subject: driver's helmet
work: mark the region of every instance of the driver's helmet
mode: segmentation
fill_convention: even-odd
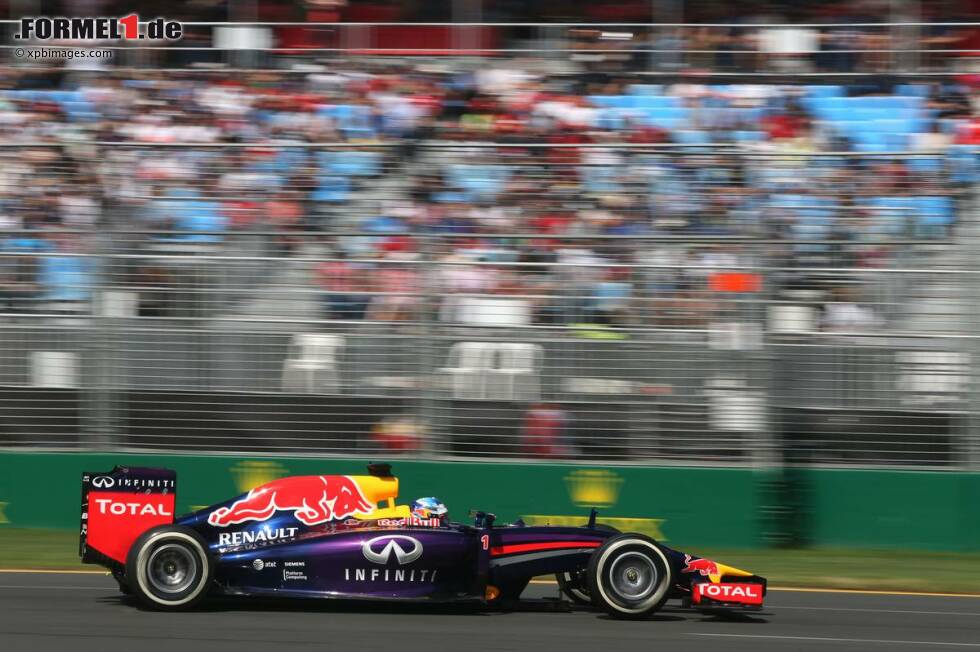
[[[442,519],[447,517],[448,513],[448,509],[438,498],[432,497],[423,497],[414,501],[412,505],[412,515],[423,519],[438,518]]]

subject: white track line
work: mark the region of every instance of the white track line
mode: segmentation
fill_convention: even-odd
[[[768,640],[803,641],[838,643],[856,643],[886,645],[946,646],[980,648],[980,643],[971,643],[924,641],[892,640],[848,638],[815,637],[797,636],[758,635],[702,633],[689,633],[690,636],[725,638],[736,638]]]
[[[61,586],[39,585],[12,585],[0,584],[0,589],[12,589],[35,590],[78,590],[101,591],[105,591],[110,590],[110,587],[96,587],[74,586]]]
[[[108,576],[110,573],[106,570],[86,570],[82,569],[72,570],[44,569],[0,569],[0,573],[6,573],[13,574],[17,573],[36,574],[61,574],[104,575]]]
[[[972,593],[917,592],[913,591],[861,590],[863,589],[842,589],[820,588],[794,587],[768,587],[768,591],[823,593],[857,594],[872,595],[895,595],[904,596],[937,597],[976,598],[980,598],[980,594]]]
[[[840,594],[873,595],[929,597],[980,598],[980,594],[966,593],[915,592],[909,591],[897,591],[875,590],[818,588],[794,587],[775,587],[769,586],[766,591],[781,592],[794,592]],[[557,581],[548,579],[534,579],[529,582],[535,585],[556,585]]]
[[[766,609],[779,610],[806,610],[856,612],[884,613],[926,615],[949,616],[970,616],[980,618],[980,612],[927,611],[921,610],[901,610],[866,608],[801,606],[766,605]]]

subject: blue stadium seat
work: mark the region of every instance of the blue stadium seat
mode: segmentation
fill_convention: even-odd
[[[673,134],[674,139],[677,143],[689,145],[704,145],[711,143],[711,138],[708,132],[701,130],[680,130]]]
[[[628,95],[594,95],[588,97],[589,101],[598,107],[619,108],[633,108],[635,97]]]
[[[947,153],[947,158],[951,171],[951,180],[956,183],[980,183],[980,149],[971,145],[953,145]]]
[[[878,106],[873,103],[861,103],[848,110],[855,120],[873,121],[893,119],[896,110]]]
[[[320,176],[317,189],[312,194],[313,201],[338,204],[348,202],[351,192],[351,183],[348,177],[340,176]]]
[[[639,109],[657,109],[681,107],[682,105],[680,98],[669,96],[638,96],[634,98],[634,106]]]
[[[924,133],[929,132],[931,128],[932,120],[924,117],[913,117],[909,118],[902,118],[907,124],[907,133]]]
[[[902,134],[910,134],[919,132],[922,121],[913,119],[889,119],[880,121],[883,130],[886,130],[891,133]]]
[[[834,97],[813,97],[811,103],[815,112],[821,115],[827,115],[832,112],[840,109],[845,108],[846,98]]]
[[[38,279],[39,283],[44,289],[43,299],[47,301],[84,301],[89,299],[91,295],[92,275],[92,261],[88,258],[72,256],[44,255],[39,262]]]
[[[867,153],[880,153],[890,151],[887,135],[874,131],[859,131],[851,135],[856,143],[856,151]]]
[[[929,174],[941,172],[944,166],[943,159],[937,156],[915,157],[910,158],[905,162],[910,172],[921,174]]]
[[[886,132],[884,134],[886,147],[888,151],[895,152],[899,152],[906,151],[909,146],[910,139],[908,133]]]
[[[740,143],[755,142],[761,142],[766,140],[767,135],[764,131],[742,130],[732,132],[732,136],[735,141]]]
[[[826,108],[816,113],[817,119],[832,123],[835,123],[855,120],[855,116],[846,109],[833,107],[835,108]]]
[[[619,181],[622,171],[618,168],[614,166],[600,165],[592,165],[588,166],[579,166],[579,173],[582,180],[584,190],[589,193],[614,193],[621,192],[623,189]]]
[[[310,153],[304,148],[284,148],[279,151],[271,162],[270,171],[278,175],[285,175],[298,168],[305,167],[310,159]]]
[[[833,219],[833,211],[809,207],[816,203],[815,198],[804,197],[806,208],[800,208],[792,211],[796,218],[791,225],[791,231],[796,239],[803,240],[824,240],[830,238]],[[822,251],[828,249],[826,244],[798,244],[793,247],[797,251]]]
[[[49,251],[53,248],[50,243],[43,239],[27,235],[24,235],[16,237],[10,238],[2,242],[2,251],[25,252],[38,252]]]
[[[684,121],[688,118],[688,110],[684,108],[674,107],[663,107],[661,108],[649,108],[645,110],[645,114],[647,123],[656,126],[670,130],[674,130]]]
[[[917,219],[919,224],[925,226],[950,226],[954,221],[954,207],[952,199],[947,196],[923,196],[915,198],[915,206],[918,210]]]
[[[812,98],[835,97],[841,97],[845,96],[844,90],[843,86],[837,85],[807,85],[803,87],[807,95]]]
[[[625,128],[626,123],[623,110],[612,108],[603,108],[598,110],[596,120],[596,126],[601,129],[608,130],[620,130]]]
[[[876,224],[872,230],[879,233],[894,234],[899,234],[907,232],[908,228],[915,223],[915,199],[910,197],[895,197],[888,196],[872,198],[866,204],[874,210],[874,220]]]
[[[647,124],[669,131],[674,131],[682,127],[684,123],[684,121],[678,118],[659,117],[655,119],[647,118]]]
[[[870,96],[859,98],[857,105],[860,107],[878,109],[876,110],[888,111],[902,109],[915,109],[919,108],[919,99],[894,95],[886,95],[884,96]]]
[[[940,132],[946,134],[954,135],[957,133],[961,126],[968,124],[966,120],[947,118],[940,118],[938,121]]]
[[[362,223],[362,227],[365,231],[375,233],[383,233],[388,234],[403,233],[407,230],[404,222],[399,219],[386,216],[377,216]]]
[[[56,91],[54,95],[54,100],[63,104],[69,102],[79,102],[85,100],[84,95],[81,91],[73,90],[75,91]]]
[[[186,242],[220,242],[223,238],[214,232],[223,232],[227,227],[227,220],[221,211],[218,203],[204,198],[198,191],[190,189],[173,189],[166,194],[167,198],[162,203],[164,210],[175,219],[175,228],[180,231],[190,232],[178,235],[168,239]]]
[[[888,123],[896,121],[892,121],[881,119],[876,119],[872,120],[860,120],[855,123],[859,127],[854,131],[870,131],[882,133],[888,133],[893,131],[896,125]],[[904,121],[898,121],[905,125]]]
[[[349,118],[353,113],[354,106],[348,105],[322,105],[317,108],[316,113],[321,116],[328,117],[339,122]]]
[[[337,105],[320,105],[315,112],[320,116],[331,118],[346,137],[351,138],[373,138],[377,135],[371,121],[371,109],[365,106],[341,104]]]
[[[850,137],[858,132],[865,131],[866,124],[862,121],[850,120],[838,120],[831,123],[832,129],[841,136]]]
[[[470,197],[466,193],[450,191],[444,191],[435,194],[433,197],[434,201],[441,203],[457,203],[470,201]]]
[[[332,175],[358,177],[370,177],[379,176],[381,169],[381,156],[379,152],[363,151],[327,151],[318,153],[319,170],[328,176]]]
[[[510,174],[509,167],[498,165],[481,165],[459,164],[448,167],[448,177],[453,186],[476,199],[494,199],[502,190]]]
[[[707,97],[702,101],[701,105],[708,108],[725,109],[731,107],[731,100],[725,97]]]
[[[904,109],[911,109],[916,111],[920,111],[925,103],[922,97],[902,97],[897,95],[893,97],[895,101],[894,104],[895,108]]]
[[[901,96],[910,97],[917,97],[921,98],[928,97],[929,93],[929,86],[925,84],[903,84],[895,87],[895,92]]]

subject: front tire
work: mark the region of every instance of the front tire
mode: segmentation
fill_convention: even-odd
[[[623,534],[609,539],[592,554],[587,571],[588,588],[593,604],[614,617],[622,619],[642,619],[656,612],[664,604],[673,581],[671,566],[665,554],[653,539],[639,534]]]
[[[189,528],[171,525],[164,525],[149,530],[138,538],[131,548],[127,557],[126,576],[130,590],[145,605],[156,610],[174,611],[190,609],[204,598],[211,583],[214,569],[205,543],[198,534]]]

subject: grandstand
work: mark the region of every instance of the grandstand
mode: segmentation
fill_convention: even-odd
[[[476,34],[450,26],[352,27],[342,15],[296,31],[277,25],[261,38],[274,40],[243,68],[239,51],[216,63],[212,52],[162,52],[148,65],[129,65],[137,51],[120,51],[118,64],[96,73],[43,64],[0,67],[0,244],[2,313],[0,446],[88,446],[95,439],[129,448],[341,453],[384,450],[421,455],[758,462],[779,447],[787,457],[823,462],[951,467],[976,455],[975,390],[976,186],[980,179],[980,86],[970,46],[977,26],[921,29],[918,66],[905,68],[906,26],[829,23],[831,2],[820,20],[798,17],[790,49],[744,14],[729,28],[708,20],[683,28],[621,24],[486,25]],[[565,413],[559,445],[526,447],[527,421],[555,408]],[[423,53],[402,47],[428,27],[433,40]],[[386,437],[390,423],[415,424],[412,437]],[[223,23],[199,34],[203,48],[222,38]],[[364,19],[387,15],[356,2],[347,11]],[[557,41],[567,58],[542,54]]]

